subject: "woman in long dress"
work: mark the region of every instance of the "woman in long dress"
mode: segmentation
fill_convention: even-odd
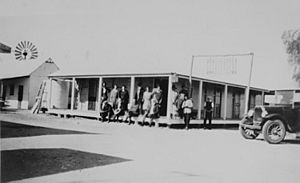
[[[116,108],[116,104],[118,95],[118,91],[119,92],[117,88],[117,85],[115,84],[113,89],[111,90],[110,95],[110,99],[109,97],[111,104],[112,104],[114,109]]]
[[[148,86],[145,89],[144,93],[143,94],[143,109],[142,107],[144,114],[143,113],[142,123],[144,124],[146,118],[150,111],[151,103],[151,98],[152,92],[150,92],[150,90]]]

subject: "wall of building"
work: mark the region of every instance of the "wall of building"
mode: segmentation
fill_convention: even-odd
[[[202,95],[203,96],[199,96],[200,81],[193,80],[192,87],[193,94],[194,110],[198,110],[200,105],[201,111],[201,117],[204,118],[203,112],[203,108],[205,101],[208,96],[212,97],[216,107],[216,100],[220,100],[219,106],[219,110],[215,109],[214,118],[218,118],[223,119],[225,110],[225,84],[221,84],[211,83],[207,81],[203,81]],[[238,87],[234,87],[229,85],[227,94],[226,119],[240,119],[244,116],[245,102],[245,88]],[[155,85],[156,84],[160,84],[163,88],[163,96],[166,97],[162,100],[167,103],[168,88],[169,80],[168,82],[169,77],[166,76],[162,77],[156,77],[135,77],[133,91],[133,95],[135,94],[138,84],[141,84],[144,88],[149,85],[151,92]],[[69,102],[70,95],[71,81],[67,86],[65,81],[65,83],[60,83],[56,82],[55,87],[53,84],[53,90],[55,90],[56,94],[52,93],[52,104],[57,108],[67,108]],[[89,110],[89,87],[91,79],[82,79],[76,78],[79,90],[78,97],[76,97],[76,91],[75,94],[75,98],[78,110]],[[125,85],[130,95],[131,85],[131,77],[121,78],[103,78],[103,82],[105,82],[107,87],[111,89],[115,83],[120,90],[121,85]],[[173,80],[172,85],[176,86],[178,93],[182,88],[183,85],[188,91],[189,87],[189,80],[186,78],[177,77],[179,78]],[[262,96],[260,91],[255,91],[256,94],[252,96],[251,101],[257,105],[262,103]],[[98,77],[93,79],[97,81],[93,83],[95,84],[99,83]],[[238,105],[234,105],[233,98],[235,98],[235,102]],[[165,104],[164,109],[164,114],[167,109]],[[233,117],[233,110],[237,111]],[[201,97],[201,105],[199,104],[200,98]],[[98,90],[96,92],[98,95]],[[57,93],[61,93],[60,95]]]
[[[233,111],[232,107],[233,105],[233,94],[231,90],[230,90],[228,86],[227,102],[227,106],[226,117],[228,119],[232,119],[232,115]]]
[[[41,85],[44,80],[48,80],[48,75],[49,75],[57,71],[58,69],[58,67],[52,62],[44,62],[44,63],[40,65],[37,69],[32,72],[30,76],[29,82],[30,87],[29,88],[29,98],[28,103],[29,101],[28,107],[31,108],[32,108],[35,102],[39,89]]]
[[[71,82],[62,81],[58,80],[59,81],[52,80],[51,93],[51,99],[50,108],[57,109],[68,109],[69,97],[69,93],[72,86]]]
[[[24,77],[22,78],[21,78],[5,80],[3,82],[6,89],[5,93],[6,93],[5,99],[7,103],[7,108],[18,109],[28,109],[29,99],[29,78],[25,77]],[[23,86],[23,92],[22,101],[18,101],[19,86]],[[14,90],[13,95],[10,95],[10,85],[14,85]]]
[[[198,81],[192,81],[192,93],[193,91],[192,95],[193,105],[194,105],[193,109],[198,111],[199,107],[199,101],[200,103],[199,94],[199,88],[200,82]]]
[[[86,111],[88,110],[88,100],[89,84],[89,79],[76,79],[76,81],[78,85],[78,95],[76,108],[77,110]]]
[[[239,117],[240,119],[244,117],[245,111],[245,101],[246,103],[245,98],[245,90],[244,88],[244,93],[241,94],[241,100],[240,104],[241,102],[240,109],[240,113]]]

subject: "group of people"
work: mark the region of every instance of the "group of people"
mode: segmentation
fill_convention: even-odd
[[[124,84],[119,91],[117,85],[114,85],[111,91],[106,87],[106,83],[103,83],[101,97],[101,110],[100,114],[104,122],[105,120],[112,121],[128,121],[128,125],[134,123],[131,117],[141,117],[141,123],[145,125],[146,118],[150,118],[149,125],[151,127],[155,119],[159,118],[159,112],[162,100],[162,91],[159,85],[151,91],[149,85],[144,88],[139,83],[135,94],[133,99],[129,104],[129,93]],[[123,116],[123,119],[120,119],[120,116]]]
[[[192,99],[189,95],[189,93],[185,86],[183,85],[182,84],[182,88],[179,92],[175,91],[177,90],[175,86],[173,84],[172,89],[172,94],[171,92],[172,101],[172,106],[171,117],[172,119],[176,119],[178,116],[180,119],[184,119],[185,128],[188,129],[189,127],[189,123],[191,118],[193,107],[193,103]]]
[[[190,96],[188,91],[185,86],[186,85],[182,85],[181,91],[177,92],[177,89],[173,84],[172,89],[172,105],[171,118],[175,120],[178,116],[180,119],[184,119],[185,128],[188,129],[193,110],[193,102],[191,96]],[[213,111],[214,105],[212,101],[211,97],[207,97],[207,99],[204,104],[204,115],[203,128],[206,129],[211,129],[211,124]],[[206,123],[207,121],[208,119],[208,124]]]
[[[143,88],[141,84],[138,84],[136,92],[132,101],[129,103],[129,93],[124,84],[119,90],[116,83],[110,91],[107,87],[105,82],[102,86],[101,99],[101,110],[100,114],[103,122],[104,120],[112,121],[128,121],[128,125],[134,123],[131,117],[139,117],[141,123],[144,125],[146,121],[146,118],[149,118],[149,126],[155,125],[154,120],[159,118],[160,109],[162,100],[162,91],[159,85],[151,91],[149,85]],[[174,85],[172,87],[172,105],[171,118],[175,119],[178,117],[184,120],[185,128],[188,129],[193,110],[193,102],[186,87],[183,85],[179,93]],[[212,112],[213,112],[214,105],[210,97],[207,97],[207,100],[204,104],[204,109],[205,113],[203,125],[203,129],[211,129]],[[122,120],[119,116],[123,116]],[[208,124],[206,123],[208,119]]]

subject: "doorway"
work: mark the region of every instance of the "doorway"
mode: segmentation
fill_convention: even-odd
[[[214,93],[214,98],[213,100],[215,104],[214,109],[214,115],[212,115],[216,118],[221,118],[221,111],[222,95],[222,89],[220,88],[215,88]]]
[[[169,81],[168,83],[168,78],[155,78],[154,81],[154,86],[155,88],[158,84],[159,85],[162,91],[162,101],[160,111],[160,115],[162,116],[166,116],[167,114],[167,108],[168,92],[168,87]]]
[[[21,106],[23,98],[23,85],[19,85],[18,88],[18,109],[21,109]]]
[[[233,92],[232,95],[232,118],[235,119],[239,119],[240,117],[240,105],[241,93],[239,92]]]

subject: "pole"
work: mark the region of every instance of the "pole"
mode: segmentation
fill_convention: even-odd
[[[252,74],[253,62],[254,53],[250,53],[251,57],[251,63],[249,77],[248,83],[245,95],[245,115],[248,111],[248,106],[250,94],[250,87]]]
[[[190,96],[188,97],[192,97],[192,76],[193,68],[194,56],[192,56],[191,65],[190,71],[189,82],[189,94]]]
[[[172,105],[172,101],[173,103],[172,98],[172,91],[171,93],[172,89],[172,83],[173,85],[172,80],[172,76],[171,74],[168,78],[168,90],[167,95],[168,93],[167,102],[167,121],[170,122],[169,120],[170,120]]]
[[[225,84],[224,93],[225,97],[224,98],[224,112],[223,119],[226,120],[227,116],[227,110],[228,96],[228,84]]]
[[[72,83],[71,98],[71,111],[75,110],[74,109],[74,105],[75,101],[74,102],[75,98],[74,100],[75,94],[75,83],[76,81],[74,76],[72,79]]]
[[[98,89],[98,98],[97,102],[98,100],[97,109],[98,114],[100,114],[101,109],[101,105],[102,99],[101,100],[102,93],[102,89],[103,77],[100,76],[99,78]]]
[[[133,76],[131,76],[130,85],[130,98],[129,96],[130,100],[130,102],[131,104],[134,97],[134,93],[135,81],[135,77]]]
[[[200,80],[199,87],[199,98],[198,113],[198,117],[199,121],[201,118],[201,114],[202,104],[202,100],[203,86],[203,80]]]

